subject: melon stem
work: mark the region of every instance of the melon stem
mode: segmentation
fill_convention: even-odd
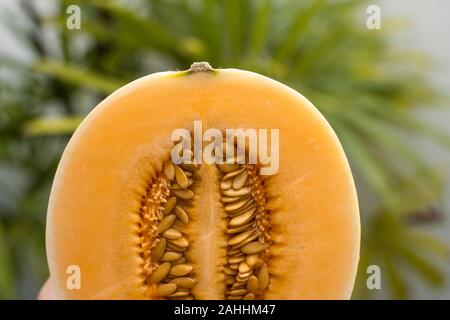
[[[214,70],[208,62],[193,62],[188,71],[193,72],[209,72]]]

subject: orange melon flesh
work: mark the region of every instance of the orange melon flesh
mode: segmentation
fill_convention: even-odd
[[[49,268],[57,296],[62,299],[152,299],[153,295],[142,272],[143,259],[139,254],[139,213],[140,201],[151,178],[162,170],[163,161],[168,160],[172,144],[170,134],[176,128],[192,129],[194,120],[202,120],[204,131],[208,128],[278,128],[280,132],[280,161],[278,173],[267,180],[266,191],[270,213],[272,243],[270,247],[271,256],[268,262],[271,285],[264,295],[264,299],[348,299],[351,295],[359,257],[360,227],[356,192],[350,169],[341,145],[331,127],[314,106],[302,95],[280,83],[255,73],[233,69],[220,69],[213,72],[162,72],[141,78],[119,89],[104,100],[91,112],[76,131],[65,150],[55,176],[48,209],[46,239]],[[195,197],[196,209],[192,213],[192,248],[188,255],[194,261],[198,284],[195,291],[197,299],[223,299],[223,279],[218,271],[224,260],[224,240],[221,234],[224,225],[221,206],[214,184],[217,174],[215,167],[203,164],[200,173],[203,183]],[[81,289],[67,289],[67,267],[75,264],[81,269]]]

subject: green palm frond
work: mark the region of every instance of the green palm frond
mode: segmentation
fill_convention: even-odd
[[[362,241],[363,247],[359,268],[359,277],[357,286],[353,297],[368,298],[378,294],[377,290],[369,290],[365,285],[367,267],[372,264],[380,266],[383,290],[383,298],[389,297],[389,293],[396,299],[412,298],[414,294],[408,280],[411,274],[418,277],[427,284],[432,287],[444,285],[445,279],[445,272],[443,266],[450,257],[450,248],[444,240],[409,225],[405,218],[387,211],[383,211],[374,216],[370,224],[365,230]]]

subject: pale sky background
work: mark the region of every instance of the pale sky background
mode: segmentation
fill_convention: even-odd
[[[446,94],[450,97],[450,20],[449,16],[450,10],[450,0],[385,0],[379,1],[384,17],[404,17],[408,22],[408,26],[397,35],[396,44],[409,48],[418,49],[428,54],[436,64],[430,80]],[[446,212],[446,220],[443,225],[435,227],[441,235],[450,241],[450,155],[427,144],[421,146],[421,150],[424,154],[431,155],[434,161],[441,166],[446,168],[446,174],[447,188],[443,199]],[[422,288],[417,288],[418,298],[428,299],[433,298],[443,298],[450,299],[450,263],[447,263],[447,287],[440,290],[426,290]],[[444,129],[450,134],[450,111],[442,112],[428,112],[420,114],[428,121]]]
[[[406,27],[399,31],[395,40],[395,44],[403,47],[421,50],[431,56],[437,67],[433,71],[430,80],[444,92],[449,95],[450,81],[450,1],[446,0],[374,0],[373,3],[380,5],[382,12],[382,18],[397,17],[405,18],[408,23]],[[11,53],[16,57],[26,60],[30,58],[20,47],[19,41],[13,37],[7,31],[0,28],[0,53]],[[450,156],[428,144],[421,144],[421,151],[431,156],[438,165],[450,169]],[[450,111],[444,112],[431,112],[427,111],[422,117],[446,130],[450,135]],[[437,229],[439,233],[450,241],[450,183],[446,192],[444,201],[446,206],[447,220],[443,225],[431,227]],[[433,290],[418,288],[418,298],[428,299],[433,298],[450,298],[450,283],[447,283],[447,287],[439,290]],[[20,13],[17,7],[17,0],[0,0],[0,14],[5,6],[14,9],[20,18]],[[52,4],[50,0],[36,0],[40,7],[45,8]],[[447,264],[447,279],[450,279],[450,264]],[[447,170],[447,181],[450,181],[450,170]]]

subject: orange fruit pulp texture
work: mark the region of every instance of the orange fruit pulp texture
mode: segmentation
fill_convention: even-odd
[[[360,228],[356,191],[347,159],[333,130],[316,108],[303,96],[285,85],[255,73],[234,69],[210,69],[207,64],[197,63],[188,71],[155,73],[132,82],[114,92],[93,109],[75,132],[65,150],[57,170],[50,197],[47,218],[46,243],[50,273],[57,296],[62,299],[345,299],[351,297],[359,256]],[[174,166],[169,157],[174,143],[170,139],[171,132],[178,127],[192,130],[194,120],[202,120],[203,130],[210,128],[269,128],[279,128],[279,171],[272,176],[260,176],[255,165],[223,168],[204,163],[193,168]],[[244,196],[236,196],[232,187],[235,177],[224,179],[232,169],[239,172]],[[231,214],[224,209],[232,203],[236,209]]]

